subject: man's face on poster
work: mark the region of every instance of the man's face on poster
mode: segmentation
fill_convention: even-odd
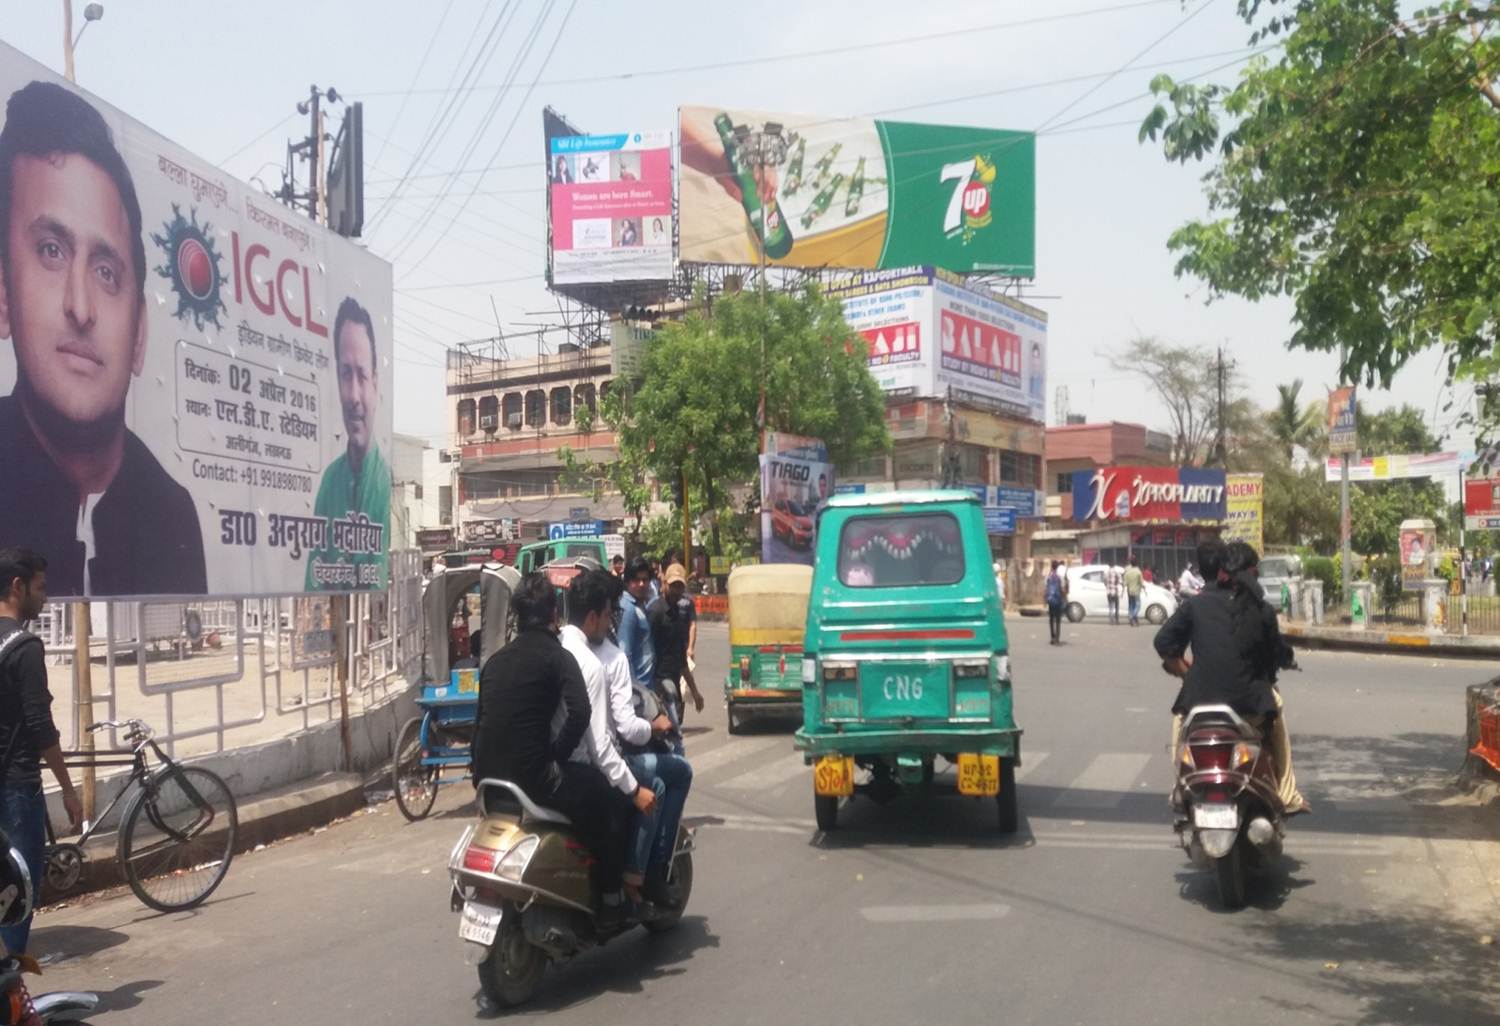
[[[375,417],[379,400],[372,339],[364,325],[351,320],[341,327],[336,341],[339,391],[344,422],[350,449],[362,456],[370,449]]]
[[[79,428],[121,423],[130,379],[141,372],[145,350],[145,325],[138,282],[130,261],[131,245],[127,212],[115,184],[101,168],[79,154],[59,154],[44,158],[25,155],[15,157],[8,237],[3,240],[8,271],[0,282],[0,334],[13,339],[20,379],[51,414]]]

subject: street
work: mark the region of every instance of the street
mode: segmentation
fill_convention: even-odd
[[[1493,675],[1485,663],[1312,651],[1283,682],[1300,781],[1316,812],[1293,822],[1281,871],[1254,883],[1249,909],[1220,912],[1211,876],[1195,871],[1174,844],[1165,797],[1172,769],[1165,749],[1173,682],[1160,673],[1146,628],[1064,624],[1064,647],[1046,646],[1046,620],[1010,617],[1018,721],[1026,730],[1019,781],[1022,828],[1012,840],[995,837],[993,805],[955,796],[950,769],[931,798],[902,797],[882,809],[861,798],[843,810],[838,833],[821,837],[813,827],[810,774],[790,745],[791,721],[752,724],[746,735],[729,738],[716,700],[728,655],[723,625],[704,624],[699,642],[700,676],[712,705],[687,725],[696,778],[687,813],[699,832],[695,890],[683,926],[666,937],[637,932],[549,971],[533,1004],[516,1014],[565,1024],[855,1022],[1153,1024],[1193,1016],[1214,1022],[1481,1024],[1500,1016],[1491,945],[1500,867],[1492,827],[1446,787],[1462,759],[1462,686]],[[476,973],[463,963],[444,864],[469,812],[465,787],[443,792],[432,819],[408,825],[389,801],[327,829],[239,857],[210,903],[192,914],[155,917],[126,893],[48,912],[38,920],[33,948],[50,962],[36,989],[89,988],[105,994],[95,1024],[307,1022],[378,1024],[458,1023],[495,1014],[479,1006]]]

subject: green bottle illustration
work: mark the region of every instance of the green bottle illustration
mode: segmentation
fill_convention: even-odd
[[[741,158],[740,145],[734,134],[732,121],[726,113],[720,113],[713,121],[720,136],[729,170],[740,190],[742,205],[766,256],[774,259],[786,256],[793,244],[793,239],[774,197],[766,204],[761,201],[754,167]]]
[[[826,187],[816,196],[801,218],[801,224],[804,229],[810,228],[813,223],[827,211],[832,202],[837,191],[846,179],[842,172],[836,174]]]
[[[836,143],[815,166],[815,174],[812,187],[815,191],[821,190],[828,179],[832,169],[833,164],[842,148],[842,143]]]
[[[862,156],[858,161],[849,185],[845,208],[845,215],[850,218],[857,214],[862,197],[864,185],[864,171],[866,158]]]
[[[789,163],[785,183],[781,191],[786,195],[793,195],[801,187],[806,146],[805,138],[798,140],[796,149]]]

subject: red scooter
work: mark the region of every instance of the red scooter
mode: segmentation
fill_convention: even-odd
[[[1238,909],[1245,905],[1248,872],[1269,867],[1281,856],[1287,814],[1278,794],[1276,763],[1262,734],[1228,705],[1196,705],[1186,715],[1175,755],[1178,781],[1175,796],[1181,812],[1174,825],[1179,841],[1198,867],[1214,869],[1220,898],[1225,908]]]

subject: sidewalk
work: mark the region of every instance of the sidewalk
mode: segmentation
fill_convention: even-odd
[[[1446,656],[1481,659],[1500,659],[1500,635],[1471,635],[1466,637],[1444,633],[1404,629],[1360,629],[1288,622],[1281,620],[1281,631],[1294,646]]]

